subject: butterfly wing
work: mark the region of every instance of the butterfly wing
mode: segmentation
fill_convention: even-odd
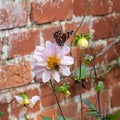
[[[61,31],[62,30],[59,30],[55,32],[53,36],[55,38],[56,42],[59,46],[63,46],[64,42],[63,44],[63,35]]]
[[[72,31],[64,33],[61,32],[61,30],[59,30],[55,32],[53,36],[55,38],[56,42],[59,46],[63,46],[66,41],[66,39],[67,41],[72,34],[74,32]]]

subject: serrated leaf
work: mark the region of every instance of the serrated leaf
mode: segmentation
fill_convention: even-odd
[[[98,113],[98,110],[93,103],[86,99],[83,99],[83,101],[87,106],[93,110],[97,111]]]
[[[45,116],[42,116],[42,120],[51,120],[53,119]]]
[[[64,116],[57,115],[57,120],[64,120],[63,117]],[[72,119],[65,117],[65,120],[72,120]]]
[[[0,112],[0,117],[4,116],[5,113],[4,112]]]

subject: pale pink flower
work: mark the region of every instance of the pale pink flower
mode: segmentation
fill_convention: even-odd
[[[60,81],[60,77],[61,75],[65,76],[69,76],[70,74],[70,64],[71,66],[74,62],[73,58],[72,57],[67,55],[70,51],[70,47],[61,47],[56,44],[57,43],[52,43],[49,41],[47,41],[45,47],[39,46],[37,46],[34,52],[33,58],[34,56],[34,62],[32,63],[33,67],[33,72],[35,72],[37,78],[42,78],[42,81],[45,83],[49,81],[51,79],[53,79],[57,81],[58,82]]]

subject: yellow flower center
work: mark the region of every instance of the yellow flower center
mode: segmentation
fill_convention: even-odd
[[[53,56],[48,57],[47,63],[47,67],[48,69],[57,70],[58,72],[60,65],[59,67],[60,62],[60,58],[59,60],[56,56],[53,55]]]
[[[27,107],[30,103],[29,99],[28,98],[24,98],[20,103],[22,106]]]

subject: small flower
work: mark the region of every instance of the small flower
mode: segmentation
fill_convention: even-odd
[[[70,56],[65,55],[68,54],[70,51],[70,47],[61,47],[56,44],[57,43],[52,43],[49,41],[46,42],[46,47],[38,46],[36,48],[34,52],[34,62],[32,63],[33,67],[33,72],[35,72],[36,76],[36,77],[41,78],[44,83],[48,82],[50,79],[54,79],[55,80],[58,82],[60,81],[60,76],[61,74],[65,76],[69,76],[70,74],[70,68],[69,66],[74,63],[74,61],[72,57]]]
[[[27,95],[23,93],[23,94],[19,96],[15,95],[17,96],[14,96],[16,100],[21,106],[25,108],[29,106],[30,107],[32,108],[37,101],[41,99],[40,98],[39,96],[33,96],[30,100]]]
[[[84,49],[88,47],[88,40],[85,38],[83,37],[79,39],[77,44],[80,49]]]
[[[40,101],[40,97],[38,96],[33,96],[30,100],[28,97],[26,93],[21,93],[23,94],[17,95],[14,96],[16,100],[22,107],[22,109],[19,114],[19,120],[24,120],[24,117],[28,117],[24,114],[26,114],[26,110],[28,106],[32,108],[39,99]]]

